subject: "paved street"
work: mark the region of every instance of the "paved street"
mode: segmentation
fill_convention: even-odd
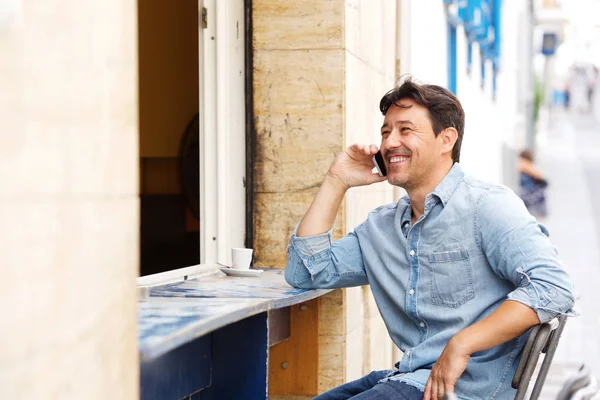
[[[568,321],[556,354],[554,364],[548,378],[546,389],[542,397],[546,399],[554,399],[564,380],[584,363],[589,366],[600,382],[600,199],[600,123],[590,116],[571,115],[559,111],[552,113],[549,127],[540,137],[538,151],[538,164],[550,182],[548,194],[549,215],[545,222],[550,231],[552,241],[557,248],[566,268],[574,279],[579,297],[576,307],[582,316]]]

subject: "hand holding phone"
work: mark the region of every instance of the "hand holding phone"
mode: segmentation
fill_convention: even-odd
[[[344,151],[337,154],[328,171],[328,175],[337,178],[337,180],[345,185],[347,189],[352,187],[369,185],[387,180],[384,176],[374,172],[373,156],[379,151],[377,145],[365,145],[356,143],[348,147]]]
[[[376,169],[377,169],[379,175],[383,177],[387,175],[387,172],[384,160],[380,149],[376,154],[372,156],[372,159]]]

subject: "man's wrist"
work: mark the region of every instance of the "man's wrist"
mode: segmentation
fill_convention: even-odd
[[[323,185],[326,185],[330,187],[334,190],[339,192],[343,194],[349,189],[349,186],[347,185],[337,176],[328,171],[323,182]]]
[[[449,341],[448,345],[454,353],[456,353],[470,356],[474,351],[472,348],[472,341],[468,340],[463,330],[454,335]]]

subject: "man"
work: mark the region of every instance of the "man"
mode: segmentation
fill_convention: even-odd
[[[525,340],[522,336],[530,327],[570,311],[574,303],[573,284],[561,266],[544,228],[528,213],[521,200],[509,189],[475,180],[465,175],[458,164],[464,128],[464,112],[458,99],[446,89],[432,85],[421,85],[408,78],[403,84],[387,93],[379,104],[385,118],[381,131],[381,151],[387,170],[386,178],[372,173],[372,157],[378,150],[376,146],[351,145],[335,158],[313,202],[291,238],[285,275],[289,285],[302,288],[338,288],[369,284],[391,338],[404,353],[395,370],[377,371],[321,395],[317,399],[440,399],[446,392],[454,392],[462,399],[514,399],[515,391],[510,386]],[[341,240],[331,243],[331,231],[336,214],[346,191],[351,187],[367,185],[386,180],[391,184],[405,188],[407,195],[396,203],[379,207],[371,212],[367,220]]]

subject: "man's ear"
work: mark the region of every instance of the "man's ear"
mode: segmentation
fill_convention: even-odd
[[[452,127],[448,127],[440,132],[442,147],[442,154],[451,153],[456,142],[458,137],[458,133],[456,129]]]

